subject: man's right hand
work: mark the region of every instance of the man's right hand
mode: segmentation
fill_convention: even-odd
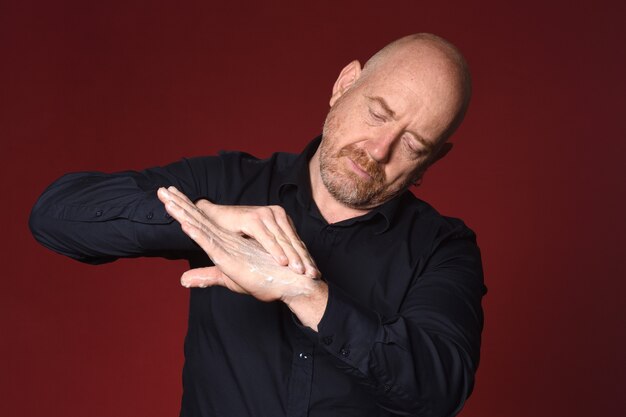
[[[293,271],[315,278],[319,277],[320,273],[304,244],[297,234],[291,220],[282,207],[278,206],[234,206],[214,204],[207,200],[201,199],[194,204],[202,214],[224,229],[256,240],[276,261],[280,265],[288,265]],[[187,198],[174,187],[169,187],[168,191],[179,196]]]

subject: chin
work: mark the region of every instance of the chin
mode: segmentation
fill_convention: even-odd
[[[324,184],[331,195],[339,202],[348,207],[353,209],[366,210],[374,208],[397,196],[402,190],[392,191],[386,188],[372,190],[370,184],[366,184],[362,180],[351,175],[346,175],[340,180],[338,180],[336,175],[331,178],[323,179]]]

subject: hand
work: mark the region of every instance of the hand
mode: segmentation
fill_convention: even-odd
[[[255,239],[280,265],[287,265],[295,271],[313,278],[318,278],[320,273],[302,241],[295,232],[295,227],[283,208],[279,206],[240,206],[218,205],[203,199],[196,202],[195,206],[216,224],[225,230]],[[189,201],[186,196],[174,187],[169,187],[167,191],[176,196]]]
[[[189,286],[221,285],[235,292],[249,294],[262,301],[282,300],[286,302],[301,296],[313,296],[324,293],[325,286],[321,280],[302,275],[284,266],[279,265],[271,255],[256,241],[226,230],[216,223],[180,192],[171,187],[167,190],[161,187],[158,192],[158,196],[165,204],[166,210],[181,224],[182,230],[204,249],[216,266],[187,271],[180,281]],[[324,290],[320,293],[320,285],[324,286]]]

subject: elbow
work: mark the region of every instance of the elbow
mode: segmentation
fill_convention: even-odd
[[[455,381],[444,386],[440,386],[430,392],[427,398],[422,398],[418,400],[419,404],[416,408],[416,412],[412,415],[423,417],[452,417],[457,415],[463,408],[467,399],[470,395],[473,387],[474,374],[465,373],[455,376]]]
[[[99,223],[90,221],[82,213],[84,205],[80,192],[84,194],[91,177],[87,176],[85,181],[81,181],[83,174],[66,174],[54,182],[43,192],[34,205],[29,216],[28,225],[35,240],[47,249],[81,262],[91,264],[99,264],[113,261],[118,258],[103,251],[101,243],[104,230]]]
[[[46,188],[38,198],[31,210],[28,222],[29,229],[36,241],[46,247],[54,250],[54,230],[54,222],[59,216],[58,210],[55,209],[56,205],[55,203],[54,192],[56,185],[60,180],[59,179]]]
[[[474,382],[474,373],[469,370],[460,370],[455,374],[447,374],[442,380],[441,376],[424,381],[419,385],[410,389],[398,386],[394,386],[387,392],[381,394],[378,404],[381,408],[400,416],[423,417],[450,417],[455,416],[461,411],[472,391]]]
[[[430,365],[426,365],[422,370],[422,376],[419,383],[421,395],[419,395],[424,411],[421,415],[435,417],[449,417],[457,415],[462,409],[473,390],[477,363],[470,352],[471,349],[464,348],[445,337],[434,337],[430,346],[429,353]]]
[[[473,374],[464,372],[460,375],[448,376],[452,379],[447,383],[433,380],[429,386],[416,391],[412,394],[404,395],[404,400],[400,399],[391,407],[384,407],[399,415],[417,417],[452,417],[457,415],[462,409],[473,388]]]
[[[474,383],[474,376],[473,372],[466,371],[454,376],[454,381],[444,387],[439,389],[438,392],[434,393],[428,405],[429,412],[425,415],[436,417],[451,417],[456,415],[461,411],[472,391]]]
[[[468,352],[453,343],[443,343],[439,338],[435,337],[430,339],[423,339],[421,345],[421,354],[413,358],[413,366],[403,368],[407,372],[397,380],[405,382],[392,386],[390,392],[386,394],[384,408],[399,415],[419,417],[451,417],[457,415],[462,409],[473,390],[476,368],[476,363]]]
[[[60,217],[60,213],[56,212],[56,206],[45,199],[45,192],[35,204],[31,211],[28,222],[28,225],[32,235],[36,241],[46,248],[60,254],[84,263],[96,264],[111,261],[107,259],[93,259],[86,255],[85,251],[77,240],[81,234],[79,230],[73,230],[76,226],[71,222],[63,221]]]
[[[28,222],[29,229],[35,240],[44,246],[50,248],[51,243],[49,229],[48,230],[49,223],[45,214],[44,213],[45,211],[41,202],[41,197],[31,210]]]
[[[422,413],[418,415],[437,417],[451,417],[457,415],[462,409],[473,390],[476,369],[468,355],[466,355],[461,351],[454,349],[455,350],[446,352],[451,356],[455,357],[440,363],[433,368],[433,372],[430,383],[423,381],[429,387],[423,387],[423,391],[427,393],[426,397],[421,395]]]
[[[59,232],[54,230],[59,228],[55,226],[56,220],[50,215],[49,211],[39,198],[31,211],[28,222],[29,228],[34,239],[43,246],[55,252],[72,256],[64,250],[57,236]]]

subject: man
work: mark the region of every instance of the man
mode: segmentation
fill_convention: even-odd
[[[470,79],[464,59],[451,44],[431,34],[417,34],[393,42],[371,58],[363,68],[354,60],[342,70],[333,88],[322,136],[309,144],[301,155],[278,153],[263,162],[244,153],[224,153],[216,157],[196,158],[140,172],[67,174],[48,188],[34,207],[30,226],[40,243],[83,262],[102,263],[122,257],[153,256],[189,259],[192,269],[183,275],[180,283],[191,288],[189,326],[185,346],[183,416],[447,416],[457,414],[472,389],[478,363],[482,321],[481,298],[484,293],[480,256],[473,233],[459,220],[444,217],[406,190],[420,179],[427,168],[451,150],[448,139],[462,119],[470,99]]]

